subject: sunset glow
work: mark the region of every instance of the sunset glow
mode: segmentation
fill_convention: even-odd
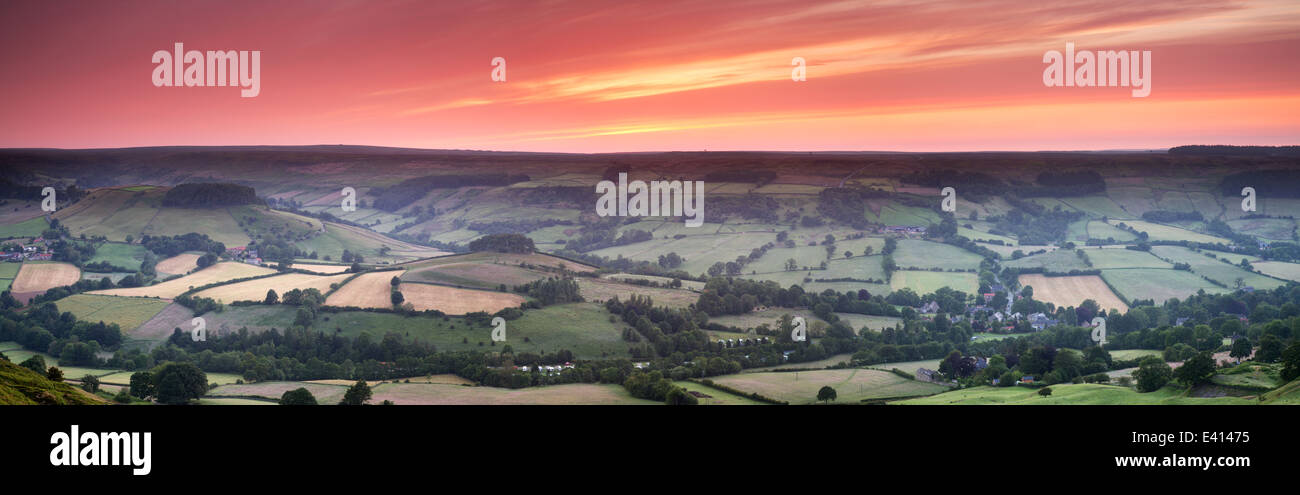
[[[354,144],[430,148],[593,152],[672,150],[1019,150],[1160,148],[1185,144],[1280,145],[1300,141],[1300,4],[1293,0],[1033,2],[1029,1],[774,1],[755,2],[218,2],[178,5],[162,2],[6,2],[0,6],[0,63],[7,72],[1,83],[0,146],[82,148],[171,145]],[[1128,88],[1048,88],[1042,82],[1044,51],[1063,49],[1068,41],[1086,50],[1150,50],[1153,54],[1153,90],[1147,98],[1131,98]],[[195,50],[261,50],[261,91],[256,98],[241,98],[234,88],[154,87],[150,54],[179,42]],[[508,81],[492,82],[490,60],[500,55],[508,62]],[[791,81],[792,57],[807,59],[807,82]]]

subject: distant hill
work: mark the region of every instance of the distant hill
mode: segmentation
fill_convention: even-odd
[[[104,404],[104,400],[91,395],[65,383],[52,381],[30,370],[9,361],[0,360],[0,405],[83,405]]]
[[[1300,156],[1300,146],[1243,146],[1221,145],[1189,145],[1170,148],[1168,153],[1179,155],[1219,155],[1242,156]]]

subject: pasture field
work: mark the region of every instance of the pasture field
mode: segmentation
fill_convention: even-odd
[[[771,232],[751,232],[728,234],[705,234],[710,226],[717,228],[719,224],[707,224],[691,230],[698,232],[679,239],[663,239],[657,236],[654,240],[592,251],[592,254],[616,258],[620,255],[633,260],[657,261],[658,256],[674,251],[685,260],[680,269],[692,274],[700,274],[705,272],[716,262],[724,262],[734,261],[739,256],[748,256],[753,248],[775,241],[776,234]]]
[[[460,385],[471,386],[475,385],[475,382],[453,374],[438,374],[427,376],[419,376],[399,379],[387,380],[396,383],[403,383],[407,382],[425,384]],[[305,383],[315,383],[320,384],[350,386],[354,384],[356,380],[340,379],[324,379],[322,380],[309,380]]]
[[[57,366],[64,373],[65,379],[79,379],[88,374],[98,377],[108,375],[122,370],[102,368],[91,368],[75,366],[66,366],[59,364],[58,359],[44,352],[36,352],[25,349],[12,349],[3,351],[10,361],[16,364],[26,360],[35,355],[41,355],[46,363],[46,367]]]
[[[201,255],[192,253],[184,253],[159,261],[155,268],[157,272],[169,274],[186,274],[198,268],[197,262]]]
[[[356,277],[338,289],[327,298],[325,305],[345,307],[376,308],[387,308],[392,307],[391,294],[391,278],[403,276],[403,270],[366,273]]]
[[[269,401],[252,399],[230,398],[214,398],[204,397],[197,400],[197,405],[230,405],[243,406],[247,405],[256,406],[272,406],[278,404]]]
[[[778,319],[785,314],[804,317],[810,326],[813,321],[821,321],[819,317],[814,316],[811,310],[773,307],[763,311],[756,311],[739,315],[727,315],[708,318],[710,322],[748,330],[766,323],[770,327],[776,328]]]
[[[1026,387],[990,387],[984,386],[952,391],[927,397],[899,401],[892,404],[917,405],[1198,405],[1252,405],[1256,400],[1236,397],[1202,398],[1185,397],[1185,390],[1168,387],[1149,393],[1140,393],[1130,388],[1114,385],[1092,384],[1059,384],[1051,386],[1052,394],[1047,397],[1038,396],[1037,389]]]
[[[22,264],[22,267],[13,281],[10,289],[15,293],[38,292],[46,291],[51,288],[65,286],[75,283],[81,279],[81,271],[75,266],[67,263],[47,262],[28,262]]]
[[[291,326],[296,316],[296,306],[270,305],[228,306],[224,311],[204,313],[203,317],[206,321],[208,335],[227,335],[247,326],[250,332],[261,332],[274,328],[282,330]],[[176,327],[186,331],[192,329],[193,312],[181,305],[172,303],[151,319],[126,335],[128,339],[140,345],[151,347],[170,337]]]
[[[223,243],[228,247],[245,246],[252,241],[229,210],[222,208],[183,208],[165,207],[155,210],[156,214],[141,233],[153,235],[179,235],[191,232],[204,233],[214,240]],[[114,216],[122,215],[124,212]]]
[[[1227,221],[1228,225],[1236,232],[1250,235],[1269,240],[1292,240],[1292,235],[1296,228],[1295,222],[1288,218],[1255,218],[1251,219],[1240,219]]]
[[[931,293],[943,287],[947,287],[971,294],[975,293],[979,287],[979,282],[977,273],[963,272],[900,271],[895,271],[891,277],[890,286],[895,291],[904,288],[909,288],[921,295]]]
[[[1172,268],[1171,264],[1164,261],[1148,252],[1119,248],[1082,248],[1092,263],[1092,268],[1099,269],[1148,268]]]
[[[1220,260],[1214,259],[1181,246],[1152,246],[1152,252],[1158,256],[1177,262],[1190,263],[1192,272],[1216,281],[1230,288],[1236,288],[1236,280],[1240,277],[1244,286],[1252,286],[1258,289],[1271,289],[1286,284],[1283,281],[1254,273]]]
[[[95,254],[87,263],[107,262],[112,265],[132,270],[138,269],[143,261],[147,250],[142,246],[137,244],[109,243],[98,244]]]
[[[934,394],[947,390],[945,386],[903,378],[890,372],[870,369],[841,369],[798,372],[762,372],[720,376],[711,378],[714,382],[748,393],[756,392],[763,396],[795,404],[815,404],[818,391],[822,386],[830,386],[836,390],[838,398],[834,403],[853,404],[865,399],[885,399],[895,397],[909,397]]]
[[[1078,307],[1084,300],[1091,299],[1097,302],[1100,307],[1107,310],[1115,309],[1123,313],[1128,312],[1128,306],[1113,293],[1099,275],[1048,277],[1039,274],[1019,275],[1020,286],[1033,286],[1033,298],[1039,301],[1052,303],[1058,307]]]
[[[698,293],[683,289],[678,289],[647,287],[601,279],[597,279],[586,277],[578,277],[577,281],[581,294],[585,300],[595,302],[602,302],[617,296],[621,300],[628,300],[632,295],[649,296],[657,306],[662,305],[674,308],[685,308],[696,302],[699,297]]]
[[[1042,268],[1048,271],[1064,273],[1073,270],[1085,270],[1090,268],[1077,255],[1074,250],[1058,249],[1045,253],[1029,256],[1015,260],[1004,261],[1001,266],[1013,268]],[[1025,248],[1026,251],[1039,249],[1035,246]]]
[[[0,291],[9,290],[13,281],[17,276],[22,266],[20,263],[12,263],[4,262],[0,264]]]
[[[1114,360],[1129,360],[1142,358],[1151,355],[1158,356],[1162,355],[1161,351],[1144,349],[1127,349],[1125,350],[1114,350],[1108,351]]]
[[[587,272],[596,271],[595,267],[562,258],[541,253],[522,254],[512,253],[482,252],[471,253],[443,256],[399,264],[398,266],[414,272],[427,268],[447,265],[469,263],[519,266],[523,264],[565,269],[574,272]]]
[[[883,204],[871,204],[865,213],[865,217],[872,222],[888,225],[923,226],[940,223],[941,219],[932,209],[903,205],[890,201]]]
[[[145,287],[112,289],[88,292],[92,294],[135,297],[153,297],[165,299],[171,299],[193,288],[231,280],[275,273],[275,270],[238,262],[222,262],[215,265],[179,278]]]
[[[525,311],[521,318],[507,322],[506,341],[516,352],[546,353],[566,349],[572,351],[576,359],[593,359],[627,357],[629,343],[622,340],[622,330],[627,327],[621,320],[609,321],[611,315],[600,305],[592,303],[570,303]],[[395,314],[353,311],[334,313],[321,313],[312,327],[318,331],[333,332],[351,338],[367,332],[375,343],[390,331],[406,337],[434,344],[441,351],[473,351],[496,350],[503,344],[491,342],[491,326],[471,326],[464,318],[452,317],[445,318],[407,317]],[[288,315],[290,323],[294,315],[291,311]]]
[[[402,262],[415,259],[442,256],[450,253],[431,248],[417,245],[393,239],[382,234],[357,227],[326,222],[323,226],[324,232],[309,239],[296,242],[296,246],[306,252],[316,252],[323,260],[327,255],[330,260],[341,260],[344,249],[363,255],[367,262],[386,261]],[[384,247],[390,248],[388,254],[382,256],[378,253]]]
[[[673,384],[684,389],[696,397],[699,405],[768,405],[765,403],[756,401],[747,397],[734,394],[693,382],[687,381],[675,381]]]
[[[1124,223],[1140,232],[1146,232],[1151,240],[1170,240],[1174,241],[1185,240],[1193,242],[1231,244],[1229,240],[1219,237],[1203,234],[1177,227],[1137,220],[1128,220],[1120,221],[1112,219],[1109,222],[1113,225]]]
[[[54,303],[61,312],[71,312],[80,320],[91,322],[103,322],[107,324],[117,324],[124,334],[139,327],[162,311],[169,303],[154,299],[132,298],[87,294],[77,294],[59,300]]]
[[[522,296],[512,293],[482,290],[471,290],[438,285],[418,283],[402,283],[399,288],[407,303],[412,304],[417,311],[437,310],[449,315],[460,315],[475,312],[495,313],[503,309],[518,306],[527,300]]]
[[[315,273],[331,275],[343,273],[349,270],[350,266],[348,265],[321,264],[305,263],[300,263],[294,262],[291,267],[295,269],[305,270]]]
[[[1300,264],[1275,261],[1260,261],[1252,263],[1255,269],[1262,273],[1274,277],[1294,281],[1300,281]]]
[[[43,216],[36,217],[16,223],[0,224],[0,239],[29,238],[39,236],[50,226]]]
[[[242,384],[224,384],[208,392],[205,398],[221,398],[260,397],[277,400],[286,392],[300,388],[305,388],[311,392],[319,404],[326,405],[335,405],[341,400],[348,387],[341,385],[328,385],[308,382],[274,381]]]
[[[105,375],[99,376],[101,382],[108,384],[121,385],[129,386],[131,375],[135,373],[134,371],[120,371]],[[225,373],[205,372],[208,383],[215,383],[219,385],[233,384],[243,379],[241,375],[230,373]]]
[[[332,284],[341,283],[348,278],[350,274],[342,274],[329,276],[294,273],[288,273],[254,280],[224,285],[204,290],[195,294],[196,297],[210,298],[226,304],[238,301],[264,301],[269,290],[275,290],[278,296],[295,289],[305,290],[315,288],[323,294],[330,292]]]
[[[878,331],[887,328],[892,328],[902,321],[899,317],[865,315],[853,313],[836,313],[840,318],[853,327],[856,332],[865,327],[869,329]]]
[[[1280,376],[1281,366],[1262,364],[1251,362],[1246,362],[1234,367],[1224,370],[1214,375],[1211,380],[1214,384],[1258,390],[1264,390],[1271,389],[1283,384]]]
[[[966,237],[974,241],[989,241],[994,240],[1003,242],[1005,246],[1018,246],[1018,242],[1015,238],[993,234],[964,227],[958,227],[958,235]]]
[[[935,242],[907,239],[898,240],[898,248],[893,254],[895,261],[900,268],[907,268],[914,267],[927,269],[931,268],[952,269],[973,269],[978,267],[982,257],[976,254],[954,246]]]
[[[929,360],[924,360],[900,362],[882,363],[867,366],[868,368],[887,371],[896,368],[906,372],[915,374],[918,369],[923,368],[934,370],[938,370],[941,360],[939,359],[933,359]]]
[[[643,275],[620,273],[601,275],[605,279],[622,281],[637,280],[644,280],[651,281],[666,285],[672,282],[673,278],[648,275]],[[681,280],[681,288],[694,291],[702,291],[706,283],[693,280]]]
[[[403,281],[416,282],[439,283],[476,288],[496,290],[501,284],[512,287],[556,275],[548,272],[529,269],[516,265],[481,262],[461,262],[435,265],[409,271],[402,276]]]
[[[1102,276],[1115,290],[1117,294],[1129,300],[1151,299],[1160,304],[1172,298],[1184,299],[1202,289],[1211,294],[1229,292],[1229,290],[1217,286],[1190,272],[1168,269],[1119,269],[1117,270],[1103,270]]]
[[[1009,338],[1021,337],[1031,335],[1033,333],[1012,333],[1006,334],[986,332],[974,332],[972,342],[976,342],[996,340],[1001,340]]]
[[[455,385],[389,383],[372,386],[373,394],[371,403],[380,403],[387,399],[398,405],[612,405],[656,405],[662,402],[633,398],[622,386],[609,384],[570,384],[512,389],[489,387],[471,387]]]
[[[1130,215],[1119,205],[1106,196],[1085,196],[1081,197],[1071,197],[1058,200],[1063,206],[1072,209],[1086,213],[1089,217],[1096,218],[1100,217],[1119,218],[1125,218]]]

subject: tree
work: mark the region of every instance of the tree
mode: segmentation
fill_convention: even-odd
[[[296,389],[284,392],[280,400],[280,405],[316,405],[318,404],[314,396],[305,388],[300,387]]]
[[[1162,360],[1158,357],[1154,356],[1150,356],[1142,360],[1138,370],[1134,371],[1133,375],[1137,380],[1137,390],[1144,393],[1151,392],[1158,390],[1168,383],[1173,374],[1172,369]]]
[[[666,394],[665,403],[668,405],[698,405],[698,399],[681,387],[675,387]]]
[[[87,374],[81,378],[82,385],[82,389],[88,392],[95,393],[100,389],[100,381],[95,375]]]
[[[394,306],[400,306],[405,300],[403,294],[399,291],[394,290],[391,294],[391,301]]]
[[[372,398],[372,392],[367,383],[363,380],[359,380],[346,391],[344,396],[338,405],[363,405]]]
[[[829,386],[824,386],[818,391],[817,400],[821,401],[824,403],[828,403],[837,399],[837,393],[835,389]]]
[[[130,381],[130,395],[142,399],[146,399],[155,395],[155,390],[152,373],[148,371],[142,371],[131,374]]]
[[[1193,386],[1208,382],[1215,372],[1215,361],[1209,351],[1200,353],[1184,362],[1178,369],[1173,371],[1173,374],[1177,380],[1187,386]]]
[[[1239,361],[1243,358],[1248,358],[1251,354],[1253,349],[1248,338],[1238,338],[1233,342],[1229,356],[1235,358]]]
[[[1284,349],[1282,340],[1278,336],[1270,334],[1266,334],[1260,337],[1259,349],[1255,357],[1256,361],[1268,363],[1274,362],[1281,358]]]
[[[43,375],[47,372],[44,358],[39,355],[33,355],[33,356],[22,362],[18,365]]]
[[[1281,378],[1285,381],[1290,381],[1300,377],[1300,342],[1296,342],[1287,347],[1282,353],[1281,359],[1283,364],[1283,368],[1281,372]]]
[[[264,300],[264,304],[271,305],[279,303],[279,298],[276,292],[272,289],[269,288]]]
[[[205,394],[208,386],[206,374],[194,364],[186,362],[169,362],[159,367],[153,374],[156,396],[159,402],[165,404],[184,404]]]
[[[57,367],[49,367],[46,374],[47,379],[57,382],[63,382],[63,372]]]

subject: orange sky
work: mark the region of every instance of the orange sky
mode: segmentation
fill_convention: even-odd
[[[499,2],[414,1],[126,2],[11,1],[0,4],[0,147],[113,147],[162,145],[351,144],[435,148],[593,152],[671,150],[897,150],[901,151],[1159,148],[1184,144],[1297,144],[1300,140],[1300,5],[1296,0],[1198,1],[895,1]],[[1154,88],[1148,98],[1131,98],[1129,88],[1048,88],[1042,82],[1044,51],[1063,50],[1067,41],[1084,50],[1151,50]],[[261,50],[261,94],[243,99],[236,88],[154,88],[151,55],[177,42],[197,50]],[[507,82],[492,83],[490,61],[499,56],[507,60]],[[790,81],[792,57],[807,59],[807,82]]]

